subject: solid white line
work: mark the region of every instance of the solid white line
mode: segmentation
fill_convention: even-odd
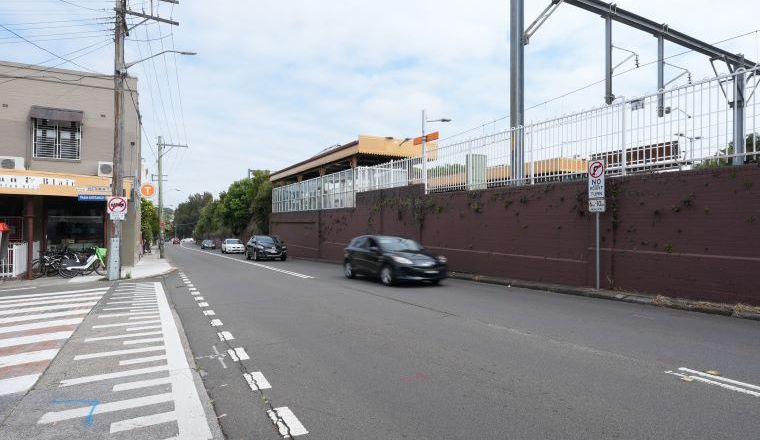
[[[214,316],[215,314],[216,313],[212,310],[204,310],[203,313],[206,316]]]
[[[115,392],[125,391],[148,387],[157,385],[168,384],[172,382],[173,379],[170,375],[165,377],[157,378],[137,381],[122,383],[117,384],[113,386],[112,391]]]
[[[84,339],[84,342],[91,342],[107,340],[127,338],[141,336],[149,336],[161,334],[163,333],[160,331],[150,331],[152,332],[147,332],[127,334],[123,334],[110,336],[96,337],[88,338]]]
[[[71,304],[59,305],[44,306],[25,308],[9,310],[0,310],[0,316],[7,315],[11,315],[24,313],[39,312],[44,312],[52,310],[70,309],[73,308],[93,306],[98,303],[96,302],[88,302]]]
[[[115,317],[129,316],[138,315],[145,315],[150,314],[155,312],[138,312],[134,313],[130,312],[125,312],[125,313],[103,314],[99,314],[98,318],[100,319],[104,318]]]
[[[56,332],[40,334],[10,338],[0,339],[0,348],[7,347],[29,344],[48,341],[60,340],[69,338],[73,333],[73,331],[62,331],[60,332]]]
[[[703,377],[720,381],[747,388],[754,389],[760,391],[760,386],[755,385],[727,378],[706,373],[699,371],[693,370],[686,368],[682,367],[678,370],[687,372],[698,375]]]
[[[267,389],[271,389],[271,385],[263,375],[261,372],[255,372],[251,373],[244,373],[244,377],[247,382],[249,386],[253,391],[257,391]]]
[[[106,403],[104,403],[96,406],[91,414],[96,415],[111,412],[168,402],[172,401],[172,393],[166,393],[155,395]],[[52,423],[75,418],[87,417],[92,409],[91,405],[68,410],[50,412],[46,413],[39,419],[38,424]]]
[[[131,365],[156,361],[161,360],[167,360],[166,355],[159,355],[155,356],[149,356],[124,360],[119,362],[119,366]]]
[[[157,328],[161,328],[162,327],[161,323],[156,325],[152,325],[135,327],[130,327],[126,328],[126,331],[135,331],[151,329]],[[137,323],[129,323],[132,324],[141,324],[136,322]]]
[[[0,303],[0,309],[6,309],[16,307],[23,307],[39,305],[54,304],[69,303],[83,301],[96,301],[102,297],[102,294],[82,294],[80,295],[75,295],[46,299],[39,299],[39,298],[24,300],[18,300]]]
[[[157,337],[153,338],[147,338],[131,340],[123,341],[123,345],[131,345],[145,343],[156,342],[160,342],[164,340],[164,338],[162,337]]]
[[[207,302],[199,302],[196,304],[200,307],[209,307],[209,303]]]
[[[97,292],[104,293],[108,290],[108,286],[104,288],[100,288],[79,290],[74,290],[54,292],[34,294],[30,294],[7,296],[0,296],[0,302],[6,302],[6,300],[15,299],[19,299],[34,298],[48,296],[56,296],[90,292]]]
[[[235,339],[231,332],[227,331],[222,331],[224,332],[218,332],[217,335],[219,337],[220,341],[234,340]]]
[[[203,252],[205,254],[227,259],[243,264],[247,264],[290,275],[306,279],[312,279],[316,277],[307,275],[278,268],[262,264],[249,261],[221,255],[208,253]],[[198,250],[189,248],[182,246],[184,249],[196,252],[202,252]]]
[[[17,365],[53,359],[60,349],[52,349],[36,351],[4,356],[0,356],[0,368]]]
[[[84,315],[89,314],[90,308],[86,309],[80,309],[68,311],[47,313],[42,314],[28,315],[17,316],[6,318],[0,318],[0,324],[28,321],[34,321],[43,319],[54,318],[77,315]]]
[[[133,322],[123,323],[109,324],[99,325],[95,325],[92,327],[93,329],[98,328],[109,328],[113,327],[126,326],[142,324],[147,324],[158,323],[161,321],[159,320],[146,320],[148,321]]]
[[[55,320],[16,325],[12,326],[0,327],[0,334],[25,331],[44,328],[48,328],[62,326],[77,325],[82,322],[84,318],[73,318],[69,319]]]
[[[287,407],[280,407],[273,410],[268,410],[267,413],[272,421],[278,428],[280,434],[284,437],[289,436],[296,436],[308,434],[308,432],[291,410]]]
[[[24,392],[30,389],[36,382],[41,375],[42,374],[32,374],[30,375],[18,376],[0,380],[0,396]]]
[[[16,288],[4,289],[0,290],[0,292],[16,291],[25,290],[36,289],[37,287],[35,286],[33,287],[24,287]]]
[[[137,320],[141,319],[159,317],[159,316],[158,312],[148,312],[146,313],[134,313],[137,315],[151,315],[149,316],[135,316],[127,318],[129,320]]]
[[[670,371],[665,371],[666,374],[671,374],[682,378],[686,378],[711,385],[713,385],[741,393],[751,395],[755,397],[760,397],[760,392],[752,391],[744,388],[738,387],[721,382],[711,380],[698,376],[692,375],[688,375],[681,373]]]
[[[169,412],[154,414],[134,418],[111,423],[110,428],[110,434],[131,430],[137,428],[147,427],[175,421],[178,417],[174,410]]]
[[[249,355],[247,353],[243,347],[239,347],[232,349],[228,349],[227,351],[231,359],[235,362],[237,362],[250,359]]]
[[[61,380],[61,384],[60,387],[64,387],[99,381],[131,376],[151,373],[163,371],[168,371],[169,367],[166,365],[160,365],[162,366],[157,366],[131,370],[125,370],[113,373],[101,374]]]
[[[80,355],[75,356],[73,360],[84,360],[91,359],[114,356],[121,356],[119,355],[138,353],[156,351],[161,351],[165,350],[165,346],[161,345],[159,346],[154,346],[131,349],[118,350],[102,352],[91,353]]]
[[[210,322],[211,326],[215,327],[224,325],[220,319],[212,319]]]

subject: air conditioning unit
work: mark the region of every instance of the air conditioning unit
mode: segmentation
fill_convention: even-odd
[[[24,168],[24,158],[22,157],[0,156],[0,170],[10,169],[23,170]]]
[[[103,177],[112,177],[113,175],[113,162],[109,162],[102,161],[98,162],[98,176]]]

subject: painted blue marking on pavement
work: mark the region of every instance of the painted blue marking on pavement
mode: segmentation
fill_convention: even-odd
[[[86,417],[85,422],[86,426],[92,426],[93,422],[93,418],[95,409],[101,402],[100,400],[54,400],[50,402],[57,404],[68,403],[83,403],[91,405],[90,411]]]

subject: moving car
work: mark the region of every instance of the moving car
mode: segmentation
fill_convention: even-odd
[[[447,277],[447,257],[434,255],[417,242],[411,239],[401,237],[389,236],[366,235],[354,238],[344,250],[344,275],[348,278],[353,278],[357,275],[365,275],[375,277],[379,277],[382,283],[389,286],[401,281],[426,281],[436,284]]]
[[[223,241],[221,245],[221,253],[245,253],[245,247],[240,239],[232,238],[228,238]]]
[[[279,259],[283,261],[287,260],[287,248],[282,240],[273,236],[263,235],[253,235],[246,245],[246,258],[255,260],[266,259]]]
[[[201,249],[216,249],[216,245],[214,241],[212,240],[210,240],[206,239],[208,240],[203,240],[201,244]]]

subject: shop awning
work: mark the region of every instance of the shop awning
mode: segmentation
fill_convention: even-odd
[[[32,106],[30,112],[30,118],[41,119],[81,123],[83,119],[83,111],[61,109],[37,106]]]

